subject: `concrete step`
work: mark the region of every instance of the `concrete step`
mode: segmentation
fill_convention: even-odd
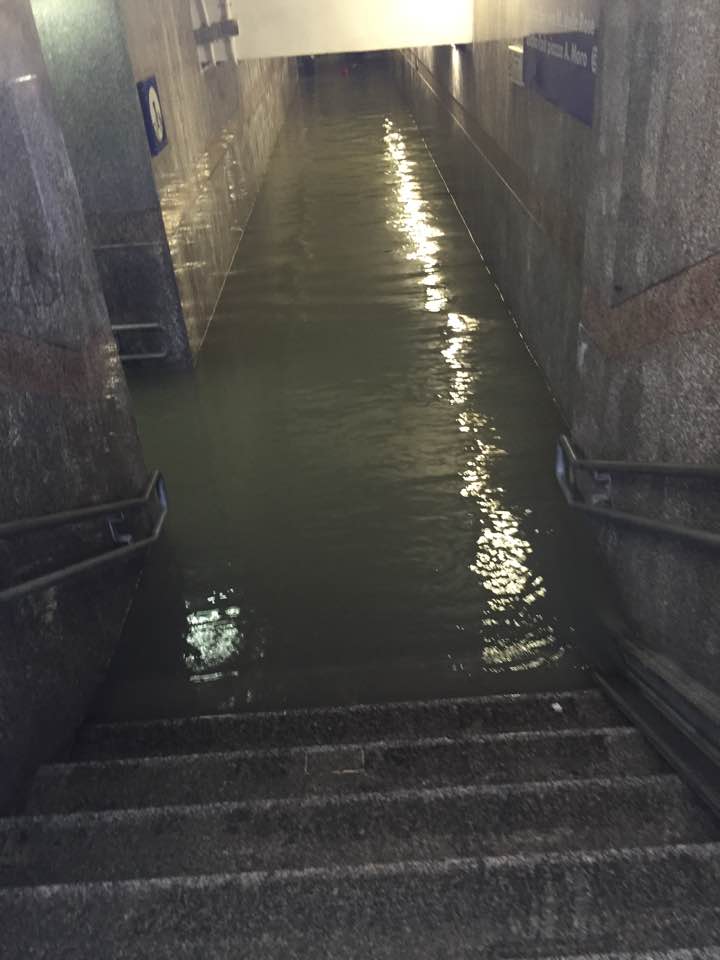
[[[408,953],[408,934],[385,938],[380,944],[376,939],[372,943],[372,960],[403,960],[407,957],[440,958],[449,960],[508,960],[504,953],[496,951],[479,951],[473,943],[458,942],[456,930],[449,928],[431,935],[425,933],[425,943]],[[515,956],[511,960],[720,960],[720,946],[713,946],[669,950],[661,945],[654,949],[635,952],[618,951],[599,953],[538,955],[528,948],[524,957]],[[154,960],[237,960],[245,955],[238,952],[238,937],[223,941],[205,939],[200,942],[156,942],[146,954],[133,952],[132,957],[147,958]],[[317,957],[329,960],[363,960],[369,954],[357,952],[357,948],[345,943],[321,943],[320,952],[300,953],[295,951],[284,954],[291,960],[313,960]],[[281,947],[273,943],[272,934],[268,933],[261,950],[255,955],[261,960],[270,955],[273,945],[282,957]],[[62,954],[53,952],[28,955],[57,958]],[[74,960],[75,955],[67,953],[61,956]],[[123,960],[128,956],[119,953]]]
[[[720,960],[720,946],[715,945],[700,947],[669,949],[661,945],[654,949],[635,952],[618,951],[598,953],[538,955],[529,948],[523,957],[515,956],[511,960]],[[238,945],[235,939],[219,943],[190,943],[163,945],[152,960],[161,960],[236,960]],[[440,936],[425,944],[420,955],[466,960],[508,960],[503,953],[493,951],[480,953],[473,943],[452,942],[453,931],[447,931]],[[410,955],[407,951],[407,940],[389,939],[380,944],[374,942],[372,960],[400,960]],[[333,956],[341,960],[358,960],[358,954],[339,944]],[[301,957],[296,952],[293,957]],[[649,931],[649,939],[653,940]]]
[[[0,885],[39,884],[224,873],[313,866],[493,855],[550,850],[634,847],[642,845],[720,841],[718,825],[674,775],[641,779],[627,778],[448,788],[244,803],[226,803],[0,820]]]
[[[78,761],[137,756],[164,755],[249,748],[350,743],[388,739],[407,739],[445,736],[455,739],[469,734],[525,730],[550,730],[617,725],[626,723],[618,712],[597,689],[558,693],[506,695],[476,698],[352,706],[259,713],[211,715],[158,721],[87,724],[80,732],[72,759]]]
[[[340,960],[413,956],[422,960],[459,956],[524,958],[618,951],[646,951],[656,946],[709,946],[720,939],[720,845],[708,844],[597,852],[542,854],[364,865],[88,884],[0,889],[0,921],[6,960],[51,957],[155,960],[172,955],[206,957],[308,958]]]
[[[410,956],[450,958],[456,960],[507,960],[504,954],[496,951],[480,953],[473,943],[453,942],[456,931],[449,929],[438,935],[426,938],[426,942],[417,952],[408,953],[408,939],[400,936],[373,943],[372,960],[402,960]],[[522,958],[517,956],[511,960],[720,960],[720,947],[716,945],[695,948],[667,949],[661,945],[654,949],[637,952],[618,951],[578,955],[558,954],[540,956],[530,951],[530,947]],[[238,939],[234,938],[223,942],[213,941],[175,943],[156,945],[152,960],[238,960]],[[315,960],[315,956],[330,957],[334,960],[358,960],[367,954],[359,954],[347,945],[340,943],[333,947],[333,954],[300,954],[295,952],[287,955],[298,960]],[[269,934],[266,942],[272,942]]]
[[[628,727],[473,735],[454,740],[446,738],[380,741],[370,743],[268,750],[237,751],[53,765],[42,768],[36,778],[27,806],[28,813],[62,813],[93,809],[100,810],[246,800],[255,797],[277,797],[310,794],[385,791],[400,788],[550,780],[557,779],[643,775],[666,772],[668,768],[637,731]]]

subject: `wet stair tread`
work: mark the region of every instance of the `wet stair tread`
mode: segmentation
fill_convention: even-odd
[[[504,696],[458,700],[87,726],[72,760],[40,769],[24,816],[0,820],[0,934],[12,960],[46,956],[122,960],[256,956],[261,960],[355,960],[359,955],[388,960],[411,953],[414,958],[488,958],[591,960],[637,960],[634,954],[661,949],[712,948],[720,942],[720,827],[635,728],[626,724],[595,690],[563,694]],[[710,960],[710,956],[679,954],[670,960]]]
[[[400,931],[417,957],[437,956],[437,935],[442,931],[479,952],[502,944],[504,956],[531,957],[552,951],[562,941],[565,954],[597,951],[598,944],[644,951],[652,939],[677,945],[720,943],[720,907],[716,901],[720,872],[720,844],[705,844],[594,852],[550,853],[428,861],[413,861],[204,876],[0,889],[5,942],[14,945],[10,957],[31,956],[29,944],[58,941],[75,948],[74,960],[86,957],[150,956],[153,944],[218,942],[236,936],[235,949],[260,957],[358,956],[359,949],[396,940]],[[446,956],[456,953],[452,938]]]
[[[399,960],[408,956],[407,947],[411,931],[403,929],[394,936],[387,936],[380,942],[369,935],[349,943],[339,935],[310,945],[301,941],[295,945],[284,938],[275,944],[270,930],[257,946],[255,956],[281,957],[285,960],[356,960],[369,956],[367,950],[372,950],[372,960]],[[198,940],[167,940],[154,937],[148,941],[135,938],[130,955],[125,944],[105,944],[104,960],[179,960],[235,960],[246,955],[238,952],[238,937],[219,940],[207,935]],[[645,947],[640,951],[627,950],[621,940],[615,950],[616,938],[605,936],[609,946],[602,952],[567,953],[566,950],[582,949],[582,945],[564,941],[559,944],[556,952],[539,955],[530,944],[523,945],[524,954],[514,956],[511,960],[720,960],[720,946],[704,946],[667,949],[662,939],[656,949],[651,949],[653,928],[649,925],[644,929]],[[451,922],[444,927],[423,931],[423,943],[413,948],[412,957],[452,960],[509,960],[504,950],[479,948],[475,939],[465,939]],[[40,951],[24,954],[22,960],[51,956],[55,960],[80,960],[85,954],[59,953],[55,944],[47,952],[44,944]],[[669,932],[662,930],[661,937],[666,938]]]
[[[716,824],[676,776],[578,780],[414,790],[186,806],[10,818],[0,822],[0,885],[153,877],[323,865],[494,855],[533,851],[633,847],[660,842],[670,844],[720,840]]]
[[[457,785],[487,782],[507,782],[649,774],[667,771],[666,764],[637,731],[630,727],[543,730],[409,740],[391,740],[368,743],[219,752],[48,765],[40,770],[28,803],[28,812],[71,812],[78,809],[104,809],[246,799],[252,796],[286,796],[319,792],[350,792],[381,790],[399,786]]]
[[[668,949],[648,950],[640,952],[612,952],[576,954],[569,954],[538,957],[535,960],[720,960],[720,946]],[[511,960],[525,960],[525,958],[511,958]]]
[[[563,729],[575,727],[598,727],[625,724],[625,720],[597,689],[539,694],[506,694],[484,697],[262,712],[222,714],[163,720],[86,724],[79,732],[72,759],[79,761],[128,756],[162,755],[259,746],[268,747],[326,744],[434,736],[460,737],[468,733]]]

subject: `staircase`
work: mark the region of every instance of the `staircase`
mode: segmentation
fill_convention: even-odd
[[[81,731],[70,762],[45,766],[38,774],[24,816],[0,820],[0,952],[4,958],[64,958],[101,960],[212,958],[396,960],[400,958],[494,958],[599,957],[676,960],[717,960],[720,956],[720,831],[716,822],[650,747],[596,691],[218,716],[136,723],[88,725]]]

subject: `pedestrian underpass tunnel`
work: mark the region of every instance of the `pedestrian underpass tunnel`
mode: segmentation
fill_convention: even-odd
[[[2,15],[27,38],[7,62],[7,149],[15,159],[3,184],[13,208],[3,249],[7,463],[4,549],[6,631],[16,639],[6,653],[8,790],[64,740],[88,708],[100,720],[241,709],[578,687],[619,662],[716,740],[715,477],[715,140],[692,106],[713,77],[689,75],[673,35],[693,25],[637,10],[627,22],[609,1],[514,9],[500,0],[414,10],[400,2],[383,16],[351,17],[331,3],[316,9],[268,7],[263,17],[196,0],[156,3],[6,1]],[[152,541],[164,517],[144,463],[163,471],[172,506],[156,548],[117,555],[116,547]],[[554,479],[555,446],[565,432],[580,457],[602,460],[600,467],[565,464],[563,490]],[[367,53],[402,36],[456,43]],[[687,530],[637,529],[609,511]],[[102,563],[65,582],[61,571],[100,556]],[[588,524],[579,524],[578,508],[605,511]],[[653,51],[667,41],[674,53],[661,66]],[[659,89],[673,90],[673,98],[651,109]],[[135,576],[145,570],[126,621]],[[124,371],[107,336],[108,316]],[[72,509],[109,507],[78,518]],[[356,53],[320,56],[343,45]]]
[[[172,501],[164,543],[150,556],[116,662],[94,710],[105,719],[208,711],[579,686],[587,682],[578,637],[586,641],[599,629],[586,561],[573,540],[572,518],[553,478],[553,449],[563,422],[543,379],[521,341],[506,303],[453,202],[386,60],[326,59],[304,80],[290,117],[282,128],[250,221],[229,272],[195,370],[188,376],[136,370],[129,381],[146,457],[162,466]]]
[[[717,957],[717,823],[705,807],[720,804],[720,592],[718,588],[719,231],[716,43],[720,12],[707,2],[579,0],[369,4],[368,9],[269,0],[262,10],[218,0],[0,0],[0,291],[0,380],[4,478],[0,501],[0,810],[1,836],[0,896],[14,922],[6,937],[20,957],[55,939],[79,958],[100,938],[103,956],[230,956],[237,909],[249,951],[261,956],[308,956],[316,922],[324,956],[356,957],[348,931],[358,929],[365,956],[440,956],[446,940],[497,956],[624,955],[672,949],[674,960]],[[184,898],[219,917],[210,949]],[[316,920],[325,895],[336,898],[337,928]],[[417,951],[404,954],[396,938],[412,915]],[[476,885],[484,905],[500,926],[476,927]],[[86,903],[90,938],[67,921]]]

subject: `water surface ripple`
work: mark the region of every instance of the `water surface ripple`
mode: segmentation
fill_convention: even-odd
[[[575,639],[594,630],[565,509],[552,479],[553,443],[561,428],[558,415],[391,79],[371,64],[344,75],[331,66],[309,83],[284,130],[194,374],[135,376],[132,387],[148,461],[164,469],[172,500],[167,534],[151,558],[119,655],[95,711],[102,716],[136,716],[557,687],[584,682]]]

